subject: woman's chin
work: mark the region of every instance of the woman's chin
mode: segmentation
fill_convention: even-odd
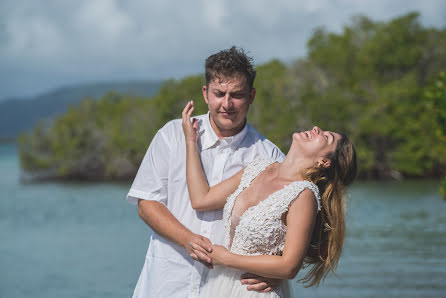
[[[292,134],[292,139],[293,143],[295,141],[300,142],[298,141],[302,138],[301,137],[299,132],[296,132]]]

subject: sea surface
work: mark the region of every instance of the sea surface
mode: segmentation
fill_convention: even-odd
[[[56,183],[20,184],[20,170],[14,145],[0,145],[0,298],[32,297],[36,298],[95,297],[130,297],[142,267],[151,231],[138,217],[136,208],[124,200],[131,183]],[[446,297],[446,201],[442,200],[438,192],[440,180],[410,180],[399,182],[358,182],[349,190],[347,218],[347,235],[342,256],[337,269],[337,276],[331,275],[317,288],[304,288],[294,280],[292,284],[296,297]]]

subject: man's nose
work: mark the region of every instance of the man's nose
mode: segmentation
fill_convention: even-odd
[[[314,126],[312,130],[314,132],[312,133],[318,134],[322,131],[321,130],[318,126]]]
[[[222,106],[226,109],[231,108],[232,106],[232,99],[230,95],[228,94],[226,94],[223,99],[222,102]]]

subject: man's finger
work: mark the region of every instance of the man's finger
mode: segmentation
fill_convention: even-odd
[[[247,285],[257,284],[260,283],[265,282],[262,280],[251,278],[247,279],[246,277],[245,279],[241,279],[241,283]]]
[[[212,244],[211,242],[208,238],[204,237],[203,236],[202,240],[204,244],[204,248],[209,252],[212,252]]]
[[[213,269],[213,264],[198,260],[198,261],[207,267],[207,268],[212,269]]]
[[[213,265],[209,262],[204,261],[199,258],[196,253],[192,252],[193,253],[190,253],[191,258],[195,260],[200,262],[206,266],[210,269],[213,269]]]
[[[278,287],[280,283],[280,280],[276,279],[265,278],[254,274],[248,273],[246,273],[242,275],[241,283],[247,285],[247,289],[249,290],[253,290],[259,292],[269,292]]]
[[[191,242],[195,244],[200,246],[201,247],[206,251],[204,252],[212,252],[212,245],[210,241],[206,238],[205,237],[202,237],[195,239],[192,241]]]
[[[254,274],[247,272],[249,273],[245,273],[241,275],[241,279],[243,280],[244,279],[254,279],[258,277],[258,276]]]
[[[196,252],[200,252],[206,255],[207,255],[207,253],[206,249],[199,245],[191,241],[190,243],[190,247]]]
[[[206,246],[204,246],[204,243],[199,243],[191,241],[189,242],[191,243],[189,243],[192,249],[199,251],[201,251],[203,253],[207,254],[208,252],[208,250]]]
[[[194,252],[197,256],[199,260],[209,263],[213,262],[212,261],[212,259],[204,253],[200,251],[194,250]]]
[[[256,284],[250,285],[247,287],[247,290],[254,291],[261,291],[265,290],[268,286],[267,283],[263,282],[261,282]]]

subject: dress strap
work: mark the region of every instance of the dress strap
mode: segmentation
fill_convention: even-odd
[[[304,180],[300,180],[302,181],[296,181],[290,184],[287,188],[288,190],[286,195],[282,196],[283,200],[281,204],[287,211],[290,205],[300,194],[304,189],[308,189],[313,192],[314,195],[317,202],[318,208],[318,213],[321,209],[321,200],[318,187],[312,182]]]
[[[245,167],[244,172],[241,179],[240,186],[243,189],[249,187],[252,181],[264,170],[270,165],[277,161],[276,160],[269,158],[257,158],[250,163]]]

